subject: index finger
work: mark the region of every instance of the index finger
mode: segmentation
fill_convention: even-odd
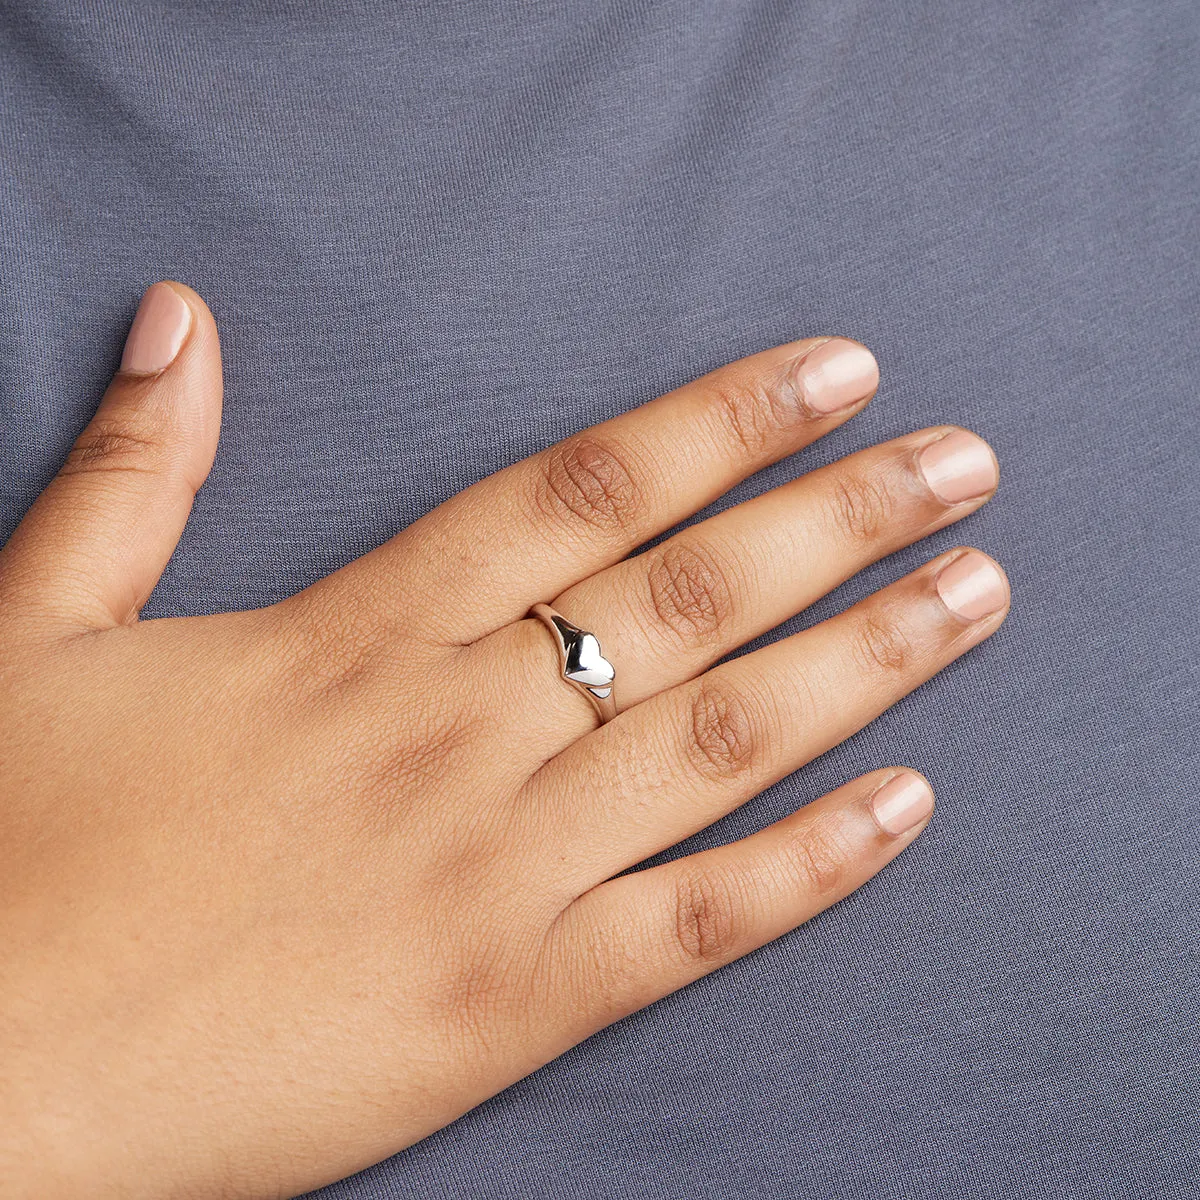
[[[329,578],[329,586],[353,586],[358,594],[379,589],[381,601],[402,593],[408,613],[417,610],[434,635],[464,645],[524,616],[530,607],[611,564],[706,505],[748,475],[802,447],[844,422],[868,402],[878,385],[878,367],[869,349],[841,336],[798,340],[736,361],[626,413],[584,431],[488,477],[445,502],[379,548]]]

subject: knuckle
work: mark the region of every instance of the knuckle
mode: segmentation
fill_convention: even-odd
[[[455,1043],[488,1049],[512,1021],[515,1009],[526,1001],[525,990],[517,981],[517,963],[523,961],[523,955],[513,952],[524,947],[504,944],[506,938],[498,931],[490,930],[476,941],[469,952],[455,957],[450,965],[444,969],[435,989],[436,1003]]]
[[[301,593],[277,606],[279,618],[278,631],[284,650],[278,660],[285,668],[293,693],[318,702],[328,701],[338,706],[355,697],[375,680],[388,647],[384,628],[370,620],[368,613],[352,597],[339,604],[322,603],[307,593]]]
[[[873,672],[882,671],[890,674],[903,673],[913,659],[913,648],[912,644],[892,615],[885,612],[865,614],[856,631],[854,642],[855,657],[860,664]]]
[[[164,462],[164,447],[161,439],[149,431],[126,423],[119,424],[94,421],[79,436],[69,452],[61,470],[60,475],[73,475],[87,473],[127,472],[152,473],[160,470]]]
[[[620,452],[610,444],[589,437],[579,437],[559,444],[548,451],[536,485],[535,503],[540,511],[568,524],[581,524],[588,530],[616,531],[632,524],[640,508],[639,489]]]
[[[851,855],[847,847],[837,838],[827,831],[809,827],[795,837],[787,848],[787,858],[797,878],[799,888],[809,895],[818,897],[839,894],[845,887]]]
[[[731,778],[751,769],[757,755],[758,723],[746,698],[727,686],[706,682],[699,687],[692,699],[687,737],[688,753],[692,764],[704,774]]]
[[[463,1041],[485,1047],[491,1045],[495,1029],[502,1023],[499,1019],[505,995],[505,988],[502,980],[483,970],[470,970],[465,972],[450,991],[451,1003],[446,1006]]]
[[[783,372],[767,377],[755,374],[723,372],[712,378],[710,389],[713,407],[736,442],[749,456],[758,456],[772,445],[779,433],[795,423],[802,406],[789,375]]]
[[[886,486],[860,474],[838,473],[834,478],[829,494],[832,519],[836,527],[846,532],[856,541],[870,543],[879,539],[895,514],[895,500]]]
[[[699,545],[679,542],[670,542],[660,548],[650,551],[647,578],[652,609],[661,623],[688,643],[705,643],[720,637],[733,616],[733,596],[726,577],[713,555]]]
[[[739,900],[727,877],[715,872],[694,868],[681,873],[676,884],[670,936],[686,961],[702,965],[716,965],[735,957],[741,923],[739,915]]]
[[[448,706],[444,711],[432,710],[405,713],[404,725],[400,738],[387,738],[364,770],[365,778],[359,792],[369,801],[373,799],[385,815],[392,809],[396,797],[415,792],[424,795],[434,795],[446,779],[452,778],[473,755],[476,744],[475,728],[466,715]]]
[[[594,926],[584,925],[573,942],[573,970],[569,972],[576,986],[568,995],[568,1003],[583,1024],[600,1017],[607,1024],[637,1009],[638,984],[645,977],[645,965],[641,955],[628,943],[615,944]]]

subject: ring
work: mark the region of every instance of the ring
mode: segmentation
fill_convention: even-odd
[[[562,678],[587,697],[599,715],[602,725],[616,716],[614,689],[615,668],[602,654],[599,642],[592,633],[584,631],[547,605],[535,604],[528,615],[538,618],[551,631],[559,651]]]

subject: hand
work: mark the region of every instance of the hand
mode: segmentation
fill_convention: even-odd
[[[800,448],[860,411],[878,383],[870,352],[845,338],[803,340],[747,358],[495,474],[443,504],[376,550],[288,600],[261,611],[140,622],[137,616],[173,549],[217,447],[221,383],[216,326],[197,294],[171,282],[146,293],[119,371],[66,463],[0,553],[0,1045],[0,1173],[23,1196],[279,1196],[339,1178],[423,1137],[607,1024],[787,931],[859,886],[913,841],[932,815],[931,789],[916,772],[884,766],[745,840],[630,874],[621,872],[706,826],[845,738],[999,626],[1009,605],[1003,572],[979,551],[954,549],[827,622],[716,667],[727,653],[799,611],[868,563],[974,511],[996,488],[996,461],[983,441],[956,427],[933,427],[854,454],[627,556],[761,467]],[[596,635],[616,670],[617,718],[601,727],[587,700],[561,679],[551,633],[527,612],[544,600]]]

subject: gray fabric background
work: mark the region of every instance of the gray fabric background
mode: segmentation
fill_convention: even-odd
[[[900,761],[928,772],[941,798],[935,826],[896,867],[807,927],[594,1038],[407,1153],[320,1194],[324,1197],[608,1198],[1195,1197],[1198,1187],[1197,905],[1199,358],[1200,8],[1193,0],[1013,3],[666,1],[152,4],[63,0],[0,7],[0,537],[46,482],[103,390],[142,287],[165,275],[189,282],[209,300],[223,331],[228,396],[220,454],[151,612],[196,613],[262,604],[304,587],[489,471],[730,359],[806,333],[847,332],[876,349],[885,380],[871,409],[820,445],[752,480],[730,502],[854,449],[938,421],[965,423],[993,441],[1005,471],[999,498],[964,524],[867,571],[800,619],[815,622],[960,540],[996,553],[1011,573],[1015,610],[1002,632],[849,742],[696,839],[689,849],[752,831],[862,771]]]

